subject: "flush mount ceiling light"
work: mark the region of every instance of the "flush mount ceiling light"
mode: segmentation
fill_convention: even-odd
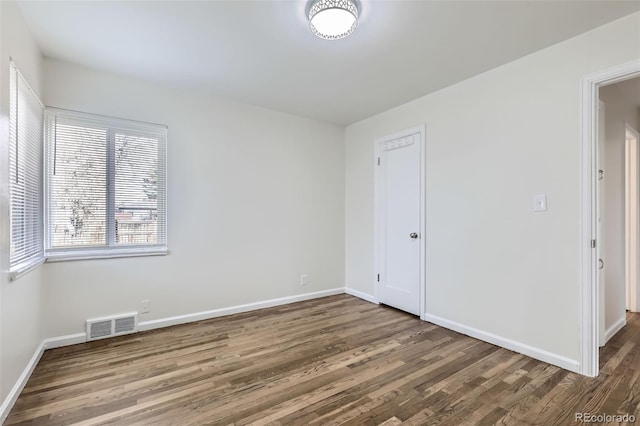
[[[356,28],[358,21],[358,5],[356,0],[311,0],[308,14],[310,30],[318,37],[329,40],[335,40],[344,38],[350,35]]]

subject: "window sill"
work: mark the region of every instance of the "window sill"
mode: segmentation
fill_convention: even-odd
[[[92,250],[84,250],[62,251],[45,254],[47,264],[50,262],[99,259],[124,258],[130,257],[153,256],[158,256],[170,254],[167,247],[155,247],[143,249],[138,248],[132,249],[124,249],[115,251],[109,250],[100,251]]]
[[[21,263],[10,269],[9,274],[9,280],[14,281],[43,264],[45,262],[45,258],[43,257],[36,260],[32,260]]]

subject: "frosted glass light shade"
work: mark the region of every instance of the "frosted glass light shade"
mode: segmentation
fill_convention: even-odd
[[[354,31],[357,25],[358,13],[358,9],[355,1],[351,0],[318,0],[312,4],[309,13],[309,23],[311,31],[317,36],[324,39],[335,40],[346,37]]]

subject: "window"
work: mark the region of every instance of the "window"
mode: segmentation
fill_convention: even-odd
[[[10,66],[9,151],[10,244],[10,279],[14,279],[21,274],[40,264],[43,260],[42,176],[43,158],[42,129],[43,106],[12,62]]]
[[[48,259],[71,259],[149,254],[161,254],[166,252],[166,127],[162,126],[50,108],[45,109],[46,169],[46,228],[45,251]]]

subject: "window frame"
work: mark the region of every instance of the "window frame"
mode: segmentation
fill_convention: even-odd
[[[28,201],[23,201],[21,234],[22,242],[18,245],[14,240],[14,206],[12,202],[15,182],[11,175],[13,154],[9,153],[7,162],[8,192],[9,263],[9,279],[12,281],[41,265],[45,261],[44,250],[44,217],[43,208],[44,188],[43,184],[44,172],[44,140],[43,136],[44,110],[44,105],[15,64],[11,59],[9,65],[9,93],[8,130],[8,150],[20,151],[20,142],[26,143],[27,147],[23,149],[33,151],[34,147],[29,148],[28,144],[33,141],[27,135],[21,142],[19,128],[20,112],[23,108],[30,109],[29,100],[25,101],[28,105],[21,107],[21,93],[31,97],[40,108],[40,122],[37,128],[38,139],[36,143],[36,153],[39,157],[38,161],[20,165],[23,156],[15,155],[15,170],[21,169],[26,172],[33,166],[38,166],[37,189],[36,194],[32,194],[26,189],[27,180],[32,183],[34,176],[23,178],[21,192],[22,198],[30,194],[36,197],[35,204],[31,199],[31,205],[36,204],[36,221],[32,224],[27,218],[28,214],[32,212],[27,208]],[[13,252],[13,247],[20,245],[24,251],[28,251],[26,241],[34,240],[38,250],[14,263]],[[34,225],[37,229],[28,229]],[[12,140],[16,140],[13,148]],[[32,117],[27,116],[27,122]],[[15,134],[11,131],[13,126]],[[15,117],[11,116],[14,111]]]
[[[44,252],[47,262],[56,261],[162,255],[168,254],[167,231],[167,126],[162,125],[50,107],[45,107],[44,114],[44,197]],[[52,247],[52,205],[53,201],[51,159],[52,152],[51,143],[55,142],[49,133],[50,120],[56,121],[58,116],[80,123],[105,129],[107,134],[105,162],[106,197],[105,202],[105,245],[73,247]],[[156,173],[158,181],[157,214],[157,236],[160,241],[155,244],[133,244],[119,245],[115,244],[115,136],[116,132],[158,138],[158,153]]]

